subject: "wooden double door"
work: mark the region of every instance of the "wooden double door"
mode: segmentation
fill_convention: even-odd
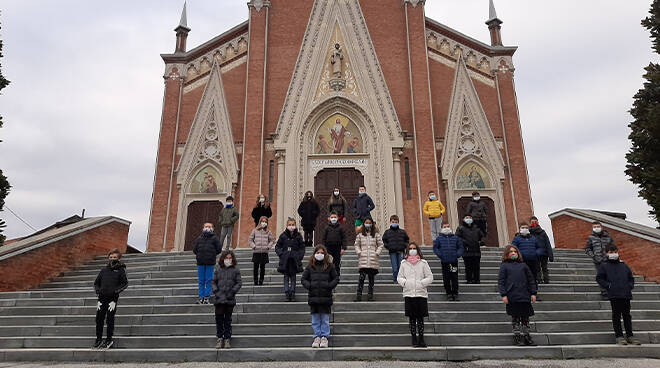
[[[188,251],[192,249],[194,240],[201,235],[204,223],[212,223],[219,236],[220,228],[219,220],[223,205],[222,201],[217,200],[215,201],[196,201],[191,203],[188,207],[187,213],[186,232],[184,250]]]
[[[480,200],[485,202],[486,206],[487,218],[487,232],[485,242],[485,246],[497,247],[499,246],[497,225],[497,218],[495,214],[494,201],[490,198],[482,196]],[[461,222],[466,213],[466,208],[470,201],[472,201],[472,197],[463,197],[459,199],[457,204],[458,208],[459,219],[459,223]]]
[[[352,210],[353,203],[358,195],[359,186],[364,185],[364,177],[358,170],[347,168],[338,168],[336,169],[325,169],[321,171],[316,175],[314,185],[314,195],[320,206],[320,215],[317,223],[314,243],[319,245],[322,241],[321,238],[324,231],[327,226],[329,214],[328,209],[328,201],[335,187],[340,189],[340,193],[347,201],[347,207],[345,213],[346,222],[343,224],[347,237],[347,246],[352,246],[355,240],[355,216]]]

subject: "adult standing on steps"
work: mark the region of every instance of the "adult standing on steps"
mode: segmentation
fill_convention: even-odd
[[[233,203],[234,199],[232,196],[227,196],[225,206],[222,210],[220,216],[221,231],[220,236],[220,242],[223,250],[227,250],[231,249],[232,241],[232,237],[234,224],[238,221],[239,217],[239,211],[235,208]]]
[[[311,191],[307,191],[302,202],[299,204],[298,213],[301,217],[301,225],[304,231],[304,242],[306,247],[312,247],[314,232],[318,217],[320,214],[320,208]]]
[[[415,242],[411,242],[408,246],[405,252],[405,259],[401,264],[398,275],[397,280],[400,285],[403,289],[403,293],[405,304],[405,316],[409,317],[409,325],[412,338],[412,347],[427,347],[424,338],[424,318],[429,316],[428,311],[428,287],[433,281],[433,274],[426,260],[423,259],[423,254]]]
[[[269,220],[272,216],[272,210],[269,202],[267,198],[261,193],[257,198],[256,204],[251,213],[251,215],[255,223],[255,227],[258,227],[261,217],[265,217]]]
[[[588,237],[585,249],[586,254],[592,258],[596,270],[598,270],[601,263],[607,261],[606,250],[609,247],[617,247],[614,241],[607,231],[602,228],[602,224],[595,220],[592,224],[592,234]],[[600,286],[601,299],[608,300],[608,292],[604,287]]]
[[[487,235],[487,207],[485,202],[481,200],[479,192],[474,191],[472,194],[473,200],[468,203],[465,210],[465,214],[471,216],[474,222],[474,224],[480,228],[484,234],[484,240]]]
[[[341,195],[340,190],[337,186],[333,189],[333,193],[329,198],[327,206],[330,214],[334,212],[337,214],[340,225],[344,225],[346,212],[349,210],[348,204],[345,198]]]
[[[355,225],[356,229],[356,233],[360,233],[362,225],[367,218],[371,218],[371,212],[375,207],[374,203],[370,196],[366,192],[366,188],[363,184],[359,188],[359,192],[358,197],[354,200],[353,207],[353,211],[356,217]]]
[[[194,244],[192,250],[196,257],[198,276],[198,293],[199,299],[196,304],[209,304],[209,298],[211,294],[211,286],[214,270],[214,266],[216,263],[216,257],[221,253],[222,249],[220,241],[214,232],[213,224],[209,223],[205,223],[203,227],[202,234],[194,240]]]
[[[358,259],[359,275],[358,284],[355,301],[362,301],[362,295],[365,279],[369,277],[369,282],[368,301],[374,301],[374,294],[375,276],[379,270],[379,256],[383,250],[384,246],[381,236],[378,232],[374,222],[371,218],[366,218],[360,232],[356,237],[354,246]]]
[[[302,260],[305,254],[305,246],[302,237],[298,231],[295,219],[288,218],[287,223],[287,227],[279,237],[275,249],[276,253],[279,258],[279,263],[277,271],[284,275],[283,281],[285,294],[288,301],[294,301],[296,288],[296,274],[303,271],[302,264]]]

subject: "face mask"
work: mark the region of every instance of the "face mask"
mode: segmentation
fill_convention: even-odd
[[[359,194],[361,196],[365,195],[367,193],[365,192],[360,191]]]
[[[618,260],[619,258],[619,254],[617,253],[608,253],[607,256],[609,260]]]
[[[260,198],[259,201],[260,203],[264,203],[265,202],[265,198]]]
[[[520,230],[520,234],[524,235],[528,235],[530,232],[528,228],[521,228]]]
[[[370,223],[365,223],[364,226],[366,229],[370,229],[372,226],[372,224]]]
[[[109,263],[111,267],[115,267],[119,262],[119,260],[115,259],[112,260],[111,259]]]
[[[325,257],[325,254],[320,253],[316,253],[314,256],[317,261],[323,261]]]
[[[229,267],[232,266],[233,261],[231,260],[233,259],[224,259],[224,263],[225,267]]]
[[[227,202],[225,207],[227,208],[231,208],[233,205],[233,203],[231,202]]]
[[[479,201],[480,200],[480,196],[477,196],[473,197],[474,201]]]
[[[267,222],[261,222],[261,226],[264,228],[266,228],[268,224]]]
[[[535,227],[539,226],[538,222],[534,221],[535,222],[531,222],[531,226],[534,227]]]
[[[296,230],[296,226],[287,226],[287,229],[291,232],[295,231]]]
[[[391,223],[391,228],[395,229],[399,227],[399,224],[397,223]]]
[[[473,223],[473,219],[469,218],[467,219],[465,219],[464,222],[469,225]]]
[[[446,227],[441,229],[441,233],[447,235],[452,233],[452,232],[451,228]]]
[[[431,200],[435,200],[436,198],[436,196],[434,195],[430,195],[429,198]]]
[[[510,255],[510,259],[515,260],[519,259],[518,258],[518,254],[515,253]]]
[[[308,195],[310,194],[306,195],[307,200],[311,200],[312,196],[313,195]]]
[[[601,232],[602,230],[602,228],[600,227],[594,227],[593,230],[593,232],[597,234]]]
[[[213,229],[209,228],[204,228],[203,231],[203,233],[208,234],[209,234],[213,233]]]
[[[330,221],[332,224],[336,224],[338,220],[337,218],[330,218]]]
[[[340,192],[338,191],[336,191],[332,193],[336,196],[339,196]]]
[[[414,256],[416,256],[418,253],[416,249],[410,249],[409,251],[409,255]]]

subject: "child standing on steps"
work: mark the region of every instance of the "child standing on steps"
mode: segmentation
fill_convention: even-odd
[[[252,260],[254,265],[253,272],[253,277],[254,285],[263,285],[265,273],[265,266],[269,261],[269,251],[274,247],[274,237],[272,233],[268,228],[268,217],[262,215],[257,226],[251,233],[248,242],[253,251]]]
[[[215,267],[212,285],[213,296],[212,301],[215,307],[216,334],[217,338],[216,349],[224,348],[228,350],[231,346],[230,340],[232,333],[232,317],[233,309],[236,304],[236,295],[242,286],[240,271],[237,266],[237,262],[235,254],[230,250],[226,250],[221,254]]]
[[[305,254],[305,247],[302,236],[298,231],[296,225],[296,221],[292,218],[288,218],[287,223],[287,228],[279,237],[276,245],[275,250],[279,258],[279,263],[277,271],[284,275],[284,291],[288,301],[295,301],[296,278],[296,274],[302,272],[302,260]]]
[[[317,245],[314,250],[314,254],[310,257],[308,265],[303,273],[301,281],[302,285],[308,290],[308,303],[311,309],[312,323],[312,327],[314,331],[314,340],[311,348],[327,348],[330,331],[330,324],[329,324],[331,309],[333,302],[332,292],[339,282],[339,277],[326,249],[323,245]]]
[[[385,231],[382,237],[384,246],[389,252],[390,259],[392,267],[393,280],[396,284],[399,268],[404,256],[404,254],[409,242],[409,237],[405,230],[399,227],[399,217],[393,214],[390,218],[390,228]]]
[[[376,228],[374,221],[370,218],[366,218],[360,232],[355,238],[354,248],[358,257],[359,277],[355,301],[358,302],[362,300],[362,294],[365,280],[368,275],[369,281],[368,301],[374,301],[374,294],[375,276],[379,270],[379,257],[384,247],[382,239]]]
[[[433,250],[436,255],[441,261],[444,287],[447,295],[447,300],[454,301],[458,301],[458,258],[462,257],[464,252],[464,247],[461,238],[452,233],[449,222],[443,222],[441,230],[441,234],[433,241]]]
[[[613,244],[609,244],[606,249],[606,261],[599,264],[596,280],[601,287],[607,290],[607,295],[610,301],[612,312],[612,320],[617,344],[622,345],[641,345],[640,341],[633,337],[632,322],[630,311],[630,302],[632,298],[632,290],[634,287],[634,278],[630,269],[626,264],[619,260],[618,248]],[[626,336],[624,337],[621,325],[622,317],[624,322]]]
[[[125,270],[125,265],[120,261],[121,253],[118,249],[113,249],[108,254],[108,264],[99,273],[94,283],[95,290],[98,298],[97,304],[96,325],[96,340],[93,348],[98,349],[108,349],[112,347],[114,343],[113,341],[114,323],[119,294],[128,287],[128,282]],[[107,340],[102,340],[104,323],[107,317]]]
[[[498,287],[500,295],[506,307],[506,313],[512,317],[513,340],[515,345],[535,345],[529,332],[529,317],[534,315],[532,304],[536,302],[537,286],[534,276],[529,268],[523,261],[523,257],[516,246],[510,245],[506,247],[502,257],[502,263],[499,271],[498,282]]]
[[[403,293],[405,304],[405,316],[409,317],[409,323],[413,347],[427,347],[424,338],[424,318],[428,316],[428,293],[427,288],[433,281],[433,275],[427,261],[423,259],[423,254],[415,242],[411,242],[408,246],[405,252],[405,260],[402,261],[399,271],[397,281],[403,288]]]

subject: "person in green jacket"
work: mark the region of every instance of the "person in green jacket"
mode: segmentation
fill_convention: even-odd
[[[231,249],[232,237],[234,224],[238,221],[239,217],[239,211],[234,207],[233,203],[234,199],[231,195],[226,198],[225,206],[221,212],[219,221],[221,226],[220,241],[221,246],[223,251]],[[225,239],[227,240],[225,245]]]

